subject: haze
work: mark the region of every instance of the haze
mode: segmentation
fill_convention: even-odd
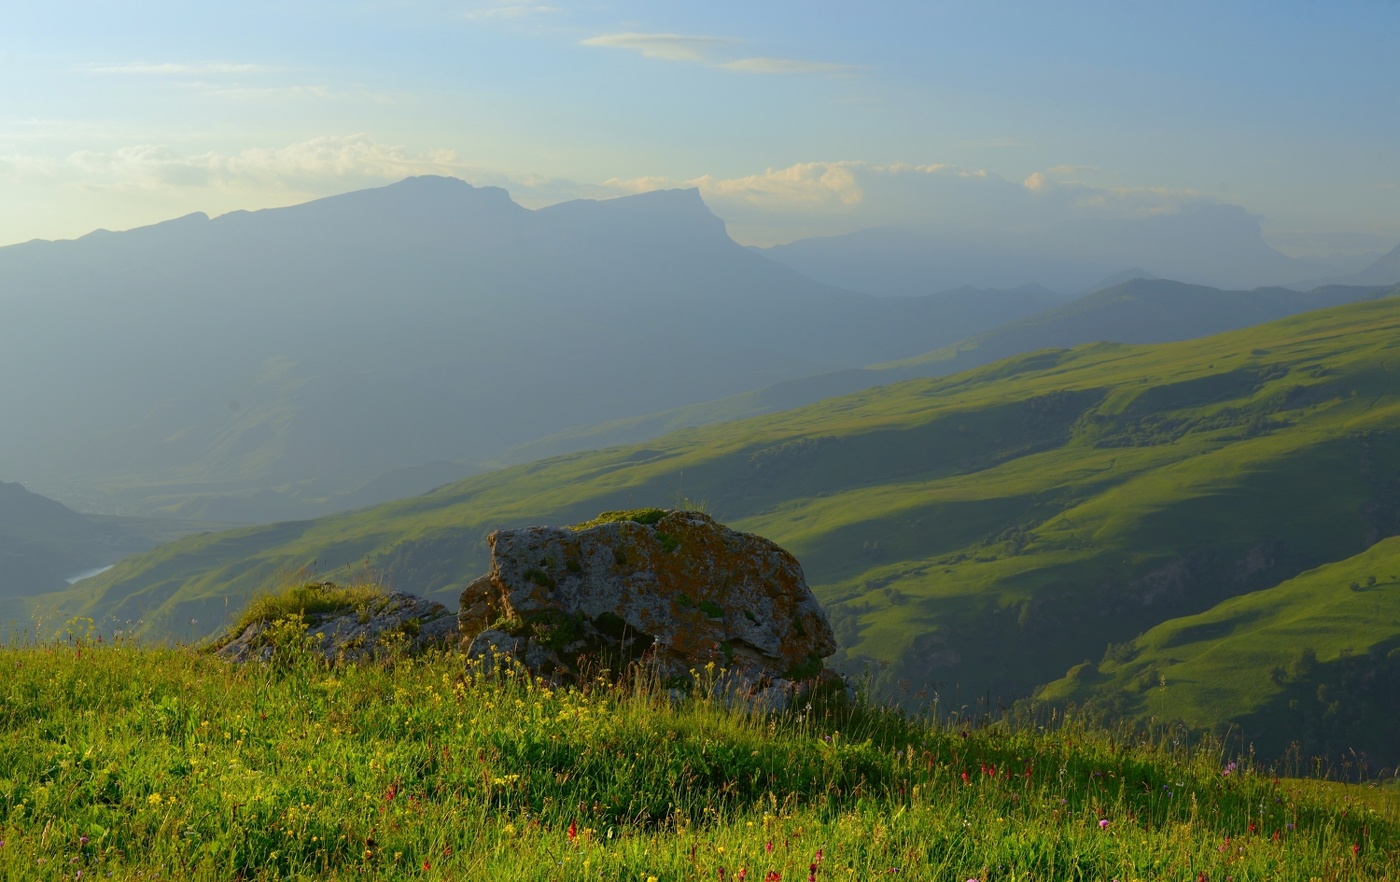
[[[11,4],[0,39],[0,243],[76,237],[98,228],[124,229],[185,214],[286,205],[430,172],[503,187],[525,206],[694,185],[740,244],[767,245],[891,224],[1023,230],[1075,219],[1141,217],[1219,202],[1260,219],[1267,243],[1294,257],[1320,257],[1353,271],[1400,240],[1400,114],[1400,6],[1392,2],[1076,3],[608,3],[388,0],[356,3],[124,4],[77,2]]]

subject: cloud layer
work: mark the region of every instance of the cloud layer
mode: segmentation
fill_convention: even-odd
[[[693,63],[732,72],[760,74],[850,74],[860,70],[856,66],[825,62],[772,57],[733,57],[741,45],[740,41],[724,38],[673,33],[641,33],[630,32],[595,36],[580,41],[580,45],[633,51],[646,58],[677,62]]]
[[[721,178],[707,175],[685,180],[650,178],[608,180],[602,186],[623,194],[668,187],[696,187],[737,238],[753,244],[769,244],[800,236],[833,234],[870,226],[908,223],[925,225],[978,226],[1017,230],[1042,228],[1068,219],[1094,217],[1134,217],[1173,212],[1204,199],[1196,191],[1161,188],[1105,188],[1070,180],[1066,176],[1093,171],[1088,166],[1058,166],[1016,182],[983,170],[966,169],[947,164],[876,163],[864,161],[806,162],[741,177]]]

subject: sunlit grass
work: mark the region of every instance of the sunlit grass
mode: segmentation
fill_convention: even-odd
[[[269,623],[294,615],[311,617],[357,610],[369,612],[376,603],[384,599],[387,592],[379,582],[360,580],[344,585],[327,582],[312,582],[302,581],[256,594],[239,617],[230,633],[236,635],[252,624]]]
[[[453,653],[331,669],[310,653],[278,653],[275,663],[233,666],[194,650],[104,644],[76,638],[0,651],[0,878],[333,879],[875,879],[1330,879],[1382,879],[1400,874],[1400,815],[1392,793],[1284,780],[1203,744],[1100,730],[1061,717],[1047,727],[935,725],[869,707],[768,717],[712,700],[672,701],[644,680],[619,687],[602,678],[580,689],[551,689],[515,672],[488,683]]]

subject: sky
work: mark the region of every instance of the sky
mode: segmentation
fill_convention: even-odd
[[[1294,255],[1383,251],[1400,242],[1400,3],[1395,0],[1107,0],[927,2],[796,0],[600,2],[560,0],[246,0],[242,2],[7,0],[0,1],[0,244],[134,227],[185,214],[274,207],[425,174],[448,174],[478,185],[502,186],[527,207],[670,187],[697,187],[739,242],[763,245],[893,223],[1014,228],[1085,216],[1137,216],[1203,201],[1237,204],[1259,217],[1270,244]]]

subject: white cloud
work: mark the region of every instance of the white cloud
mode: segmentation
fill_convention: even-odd
[[[1029,175],[1019,183],[982,169],[968,169],[946,164],[879,163],[852,160],[800,163],[751,175],[725,178],[707,175],[689,179],[649,178],[608,180],[602,186],[616,195],[670,187],[696,187],[738,240],[752,244],[770,244],[802,236],[835,234],[865,227],[902,223],[954,227],[983,227],[1019,230],[1041,228],[1072,218],[1144,216],[1175,211],[1189,203],[1203,201],[1196,191],[1159,188],[1103,188],[1058,180],[1056,175],[1077,167],[1059,167]]]
[[[252,148],[233,153],[183,153],[164,145],[132,145],[109,151],[81,150],[60,159],[18,156],[0,157],[0,174],[27,180],[38,178],[86,189],[121,190],[162,190],[196,188],[227,190],[282,190],[319,194],[328,187],[338,190],[381,183],[419,174],[467,174],[473,170],[449,150],[418,152],[399,146],[381,144],[363,135],[321,137],[279,148]]]
[[[204,63],[151,63],[138,61],[126,63],[89,65],[87,69],[94,73],[169,76],[185,76],[242,75],[280,72],[280,68],[256,64]]]
[[[240,100],[295,100],[324,99],[343,94],[326,85],[294,85],[255,87],[236,83],[227,85],[204,82],[197,82],[190,85],[201,90],[207,95]]]
[[[732,72],[763,74],[837,74],[854,72],[859,69],[850,65],[771,57],[746,57],[732,58],[726,50],[739,45],[739,41],[727,38],[667,33],[619,33],[592,37],[580,41],[580,45],[633,51],[647,58],[678,62],[694,63]]]
[[[729,71],[766,74],[829,74],[854,73],[859,69],[851,65],[777,58],[758,57],[740,59],[719,64],[718,67]]]
[[[496,0],[498,1],[475,5],[462,13],[462,17],[470,21],[481,21],[523,19],[535,15],[556,13],[561,11],[560,7],[524,0]]]
[[[636,52],[647,58],[702,63],[711,63],[712,49],[734,41],[721,38],[683,35],[672,33],[649,34],[641,33],[620,33],[589,38],[580,41],[580,45],[595,47],[623,49]]]

